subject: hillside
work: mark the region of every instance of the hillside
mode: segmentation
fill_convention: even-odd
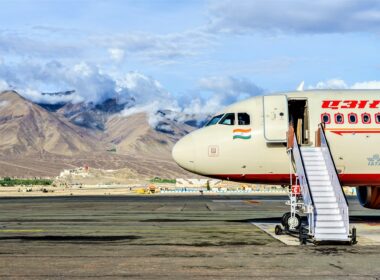
[[[128,174],[149,178],[157,176],[174,178],[179,177],[195,177],[177,166],[171,158],[171,149],[176,141],[195,127],[161,117],[156,127],[152,128],[145,113],[140,113],[124,117],[119,112],[118,104],[107,101],[107,107],[91,106],[84,104],[63,104],[56,110],[51,106],[46,109],[22,97],[14,91],[0,93],[0,176],[15,176],[22,177],[45,176],[56,176],[64,169],[69,169],[85,165],[96,168],[105,169],[122,169],[131,170]],[[100,125],[90,126],[95,115],[99,121]]]
[[[92,136],[88,131],[81,129],[67,121],[59,118],[37,105],[23,98],[15,92],[11,91],[0,94],[0,104],[3,104],[0,108],[0,133],[1,137],[0,144],[0,150],[2,155],[13,156],[21,156],[49,153],[67,156],[73,156],[79,153],[88,152],[95,150],[97,145]]]

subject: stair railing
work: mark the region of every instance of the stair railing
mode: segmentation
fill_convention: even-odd
[[[303,158],[298,141],[297,136],[291,126],[288,132],[288,152],[291,152],[292,158],[295,165],[295,169],[301,189],[303,199],[304,203],[307,208],[306,211],[308,219],[309,227],[309,234],[314,235],[315,222],[314,219],[314,203],[308,179],[306,175],[306,171],[304,162]]]
[[[344,225],[346,229],[346,233],[349,234],[349,219],[348,206],[348,202],[341,185],[335,163],[334,162],[328,142],[326,136],[324,129],[324,124],[320,123],[318,128],[319,132],[321,150],[325,161],[329,177],[330,177],[334,192],[339,208],[340,213],[343,219]]]

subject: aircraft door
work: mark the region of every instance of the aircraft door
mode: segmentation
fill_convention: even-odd
[[[288,101],[286,95],[274,95],[272,96],[263,96],[263,101],[264,123],[264,137],[267,142],[278,143],[287,142],[286,135],[289,126],[288,109]]]

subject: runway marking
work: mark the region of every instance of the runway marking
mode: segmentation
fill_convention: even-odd
[[[0,234],[1,232],[8,233],[34,233],[45,232],[45,230],[41,229],[0,229]]]

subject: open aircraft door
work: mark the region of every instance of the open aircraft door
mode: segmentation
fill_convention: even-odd
[[[264,136],[267,142],[279,143],[286,142],[286,135],[288,128],[289,124],[288,109],[288,101],[286,95],[275,95],[271,96],[263,96],[263,101],[264,123]]]

